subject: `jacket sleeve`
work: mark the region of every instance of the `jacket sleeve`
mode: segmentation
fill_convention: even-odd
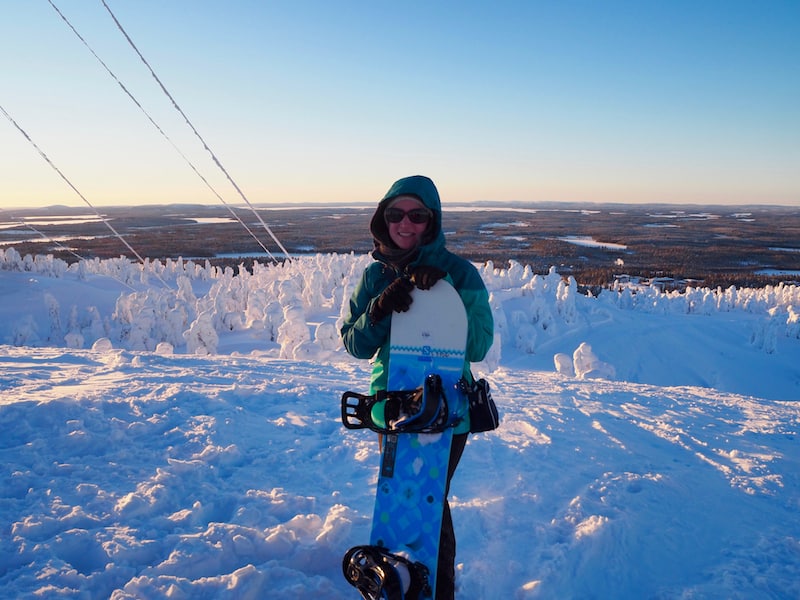
[[[478,270],[468,261],[451,255],[450,274],[465,306],[468,320],[468,333],[465,359],[469,362],[478,362],[484,359],[494,340],[494,322],[488,292]]]
[[[368,268],[364,272],[349,301],[349,313],[342,325],[340,332],[345,348],[349,354],[360,359],[368,359],[373,357],[380,347],[384,345],[388,339],[391,319],[385,319],[372,324],[369,315],[372,308],[386,283],[382,278],[376,278],[374,271]]]
[[[476,273],[481,286],[471,286],[459,291],[465,306],[468,318],[468,334],[466,352],[466,360],[470,362],[478,362],[484,359],[494,340],[494,322],[489,300],[489,295],[478,274]]]

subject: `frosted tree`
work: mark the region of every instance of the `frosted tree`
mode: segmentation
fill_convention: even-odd
[[[575,376],[580,379],[612,379],[615,375],[615,370],[613,366],[608,363],[604,362],[598,358],[588,343],[582,342],[573,353],[573,363]]]
[[[48,340],[57,344],[63,341],[63,337],[60,310],[60,304],[56,298],[50,293],[44,293],[44,300],[47,310],[50,324]]]
[[[84,337],[81,332],[81,326],[78,314],[78,308],[74,304],[71,308],[67,327],[68,333],[64,335],[64,340],[67,347],[79,349],[84,347]]]
[[[186,344],[187,353],[202,355],[215,354],[219,343],[219,337],[213,325],[213,320],[212,315],[208,312],[202,312],[195,320],[187,331],[183,334]]]

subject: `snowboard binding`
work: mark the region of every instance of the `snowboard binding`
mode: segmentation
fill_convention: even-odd
[[[351,548],[344,556],[342,566],[344,575],[348,582],[357,589],[365,600],[418,600],[431,597],[431,589],[428,581],[429,569],[424,565],[387,551],[379,546],[364,545]]]
[[[362,429],[367,428],[382,434],[405,433],[433,433],[440,432],[459,423],[462,419],[457,416],[451,415],[440,376],[436,374],[428,374],[422,387],[407,391],[380,391],[372,396],[349,391],[344,393],[341,400],[341,415],[344,426],[349,429]],[[376,422],[372,412],[378,403],[383,403],[384,424]]]

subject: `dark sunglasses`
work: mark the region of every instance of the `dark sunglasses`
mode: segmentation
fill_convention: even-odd
[[[428,222],[432,216],[431,211],[425,208],[417,208],[407,211],[397,208],[387,208],[384,213],[385,220],[389,223],[400,223],[406,216],[413,224],[422,224]]]

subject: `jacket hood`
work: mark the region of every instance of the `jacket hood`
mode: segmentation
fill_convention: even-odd
[[[370,222],[370,229],[375,243],[376,251],[375,257],[390,262],[395,262],[399,259],[406,263],[411,262],[416,257],[417,249],[413,251],[412,256],[398,256],[398,249],[391,239],[384,218],[384,212],[388,204],[395,198],[402,195],[409,195],[414,196],[433,212],[433,216],[423,238],[422,246],[430,245],[435,242],[444,245],[444,238],[441,226],[441,202],[437,188],[430,178],[418,174],[400,179],[393,184],[381,200]]]

